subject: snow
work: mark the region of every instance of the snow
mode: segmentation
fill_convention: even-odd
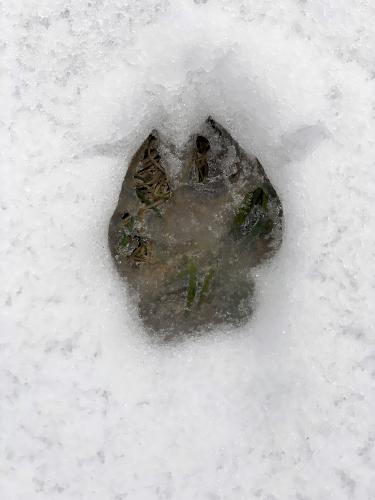
[[[374,5],[360,0],[323,1],[151,0],[130,3],[123,0],[19,0],[0,4],[1,32],[1,259],[0,498],[6,500],[61,499],[65,500],[232,499],[289,500],[338,499],[367,500],[375,498],[375,361],[374,335],[375,181]],[[275,259],[257,271],[258,311],[246,327],[162,346],[149,340],[129,303],[127,290],[114,269],[107,245],[107,229],[128,161],[153,127],[179,144],[210,114],[230,131],[243,148],[259,157],[283,202],[285,213],[284,244]]]

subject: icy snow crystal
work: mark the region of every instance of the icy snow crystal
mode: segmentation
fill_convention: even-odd
[[[1,3],[2,99],[1,267],[1,462],[0,497],[6,499],[90,500],[219,499],[333,499],[369,500],[374,497],[375,443],[374,261],[375,145],[374,90],[375,6],[358,0],[274,1],[210,0],[200,4],[191,0],[126,2],[122,0],[21,0]],[[147,340],[129,308],[124,307],[128,296],[111,263],[106,237],[107,223],[117,199],[123,168],[149,131],[155,128],[180,144],[210,114],[260,160],[283,203],[285,227],[283,245],[274,260],[257,272],[257,315],[238,333],[215,331],[210,336],[163,349]]]

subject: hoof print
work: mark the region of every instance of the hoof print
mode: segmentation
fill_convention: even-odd
[[[109,225],[109,244],[117,269],[136,293],[140,315],[147,330],[168,339],[188,333],[196,333],[222,324],[241,325],[249,318],[253,309],[254,286],[251,274],[253,268],[272,256],[282,244],[282,211],[281,202],[258,160],[245,153],[224,128],[210,118],[203,124],[198,134],[190,138],[180,151],[166,141],[161,141],[156,130],[151,133],[131,160],[122,187],[118,203]]]

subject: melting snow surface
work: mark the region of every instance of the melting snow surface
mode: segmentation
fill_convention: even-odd
[[[370,1],[350,0],[172,0],[19,0],[0,3],[1,97],[1,210],[0,463],[0,499],[5,500],[166,500],[317,500],[336,499],[366,500],[375,499],[375,263],[375,30],[375,8]],[[107,245],[107,227],[129,159],[153,127],[180,144],[209,115],[226,127],[244,149],[258,156],[282,200],[285,212],[284,244],[275,259],[257,271],[257,313],[246,327],[160,347],[145,336],[128,300],[128,291],[115,272]]]

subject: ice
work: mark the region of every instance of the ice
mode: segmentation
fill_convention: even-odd
[[[373,499],[375,486],[375,412],[374,291],[375,223],[374,6],[357,0],[245,2],[224,0],[192,1],[54,0],[1,3],[1,166],[1,304],[0,497],[7,500],[60,499],[68,500],[229,499]],[[245,150],[258,156],[283,203],[285,226],[283,244],[271,263],[257,270],[258,309],[246,328],[223,331],[161,348],[149,341],[128,301],[127,291],[114,270],[107,245],[107,227],[127,165],[140,143],[154,127],[179,145],[209,115],[224,125]]]
[[[245,324],[252,312],[254,283],[251,271],[260,265],[262,261],[269,260],[282,244],[282,204],[257,158],[249,158],[223,127],[209,117],[180,150],[174,144],[164,143],[155,129],[145,140],[127,167],[116,207],[109,223],[108,240],[116,268],[129,287],[128,293],[137,301],[139,315],[151,334],[165,340],[180,339],[185,335],[208,334],[210,329],[224,325],[240,326]],[[176,176],[170,175],[172,165],[179,170]],[[168,149],[176,155],[163,155]]]

